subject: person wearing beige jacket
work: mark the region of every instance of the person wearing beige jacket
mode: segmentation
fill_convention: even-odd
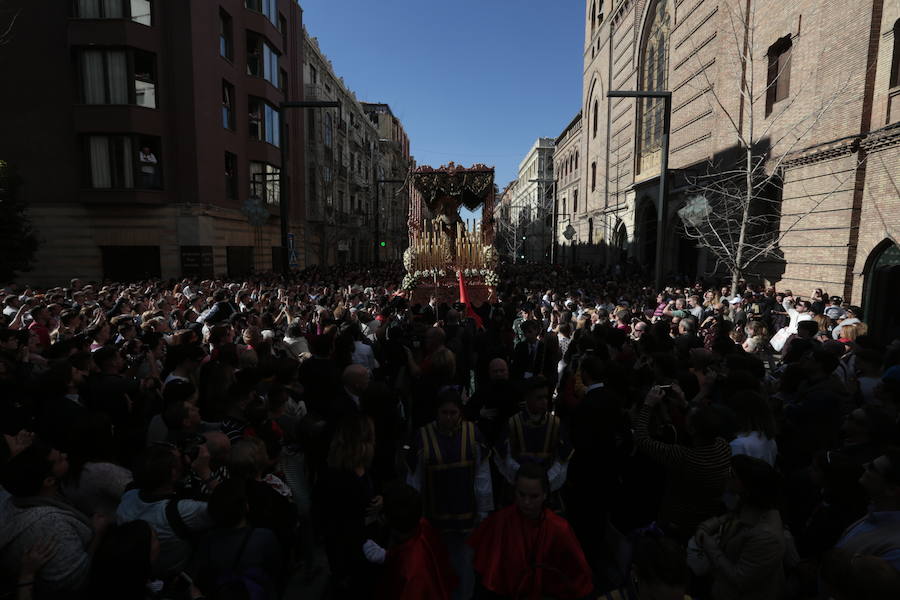
[[[697,545],[708,558],[712,583],[712,600],[769,600],[778,598],[784,584],[783,560],[786,548],[784,529],[777,505],[781,484],[781,476],[767,462],[745,455],[737,455],[732,458],[732,476],[723,499],[729,510],[726,514],[707,520],[699,526],[695,539]]]

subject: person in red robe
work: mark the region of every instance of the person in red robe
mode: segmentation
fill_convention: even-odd
[[[546,503],[550,489],[545,469],[535,463],[525,463],[518,470],[515,480],[515,504],[494,513],[477,528],[467,542],[474,548],[474,568],[479,580],[478,598],[506,598],[514,600],[538,600],[548,597],[564,600],[571,600],[592,597],[594,593],[591,571],[580,546],[568,522],[547,508]]]
[[[384,493],[384,514],[391,531],[387,552],[369,540],[364,547],[364,553],[371,562],[383,562],[383,568],[376,590],[376,600],[449,600],[459,583],[439,532],[422,516],[423,508],[420,494],[410,486],[398,483],[387,488]]]

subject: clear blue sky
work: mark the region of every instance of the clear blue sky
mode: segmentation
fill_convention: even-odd
[[[496,182],[501,189],[516,176],[518,164],[538,136],[556,137],[579,110],[581,97],[584,0],[301,0],[305,26],[331,61],[336,72],[362,101],[387,102],[410,136],[412,153],[419,164],[437,166],[452,161],[466,165],[479,162],[496,167]]]

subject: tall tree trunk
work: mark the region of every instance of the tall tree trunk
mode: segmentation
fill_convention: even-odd
[[[731,296],[735,297],[737,293],[739,280],[744,269],[744,253],[750,208],[754,194],[753,183],[753,162],[754,106],[753,90],[754,74],[751,66],[748,78],[742,75],[741,85],[742,89],[742,98],[747,97],[747,134],[744,138],[746,167],[745,174],[745,191],[738,243],[735,253],[732,268]],[[743,65],[752,65],[750,51],[750,46],[745,39]],[[750,1],[747,5],[748,9],[746,20],[745,38],[751,34],[750,27]]]

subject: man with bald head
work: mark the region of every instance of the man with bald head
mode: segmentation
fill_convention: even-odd
[[[371,379],[370,371],[364,366],[357,364],[351,364],[344,369],[341,380],[342,384],[342,389],[337,398],[335,408],[338,415],[338,420],[346,416],[358,413],[360,409],[360,399],[362,395],[368,387]]]

